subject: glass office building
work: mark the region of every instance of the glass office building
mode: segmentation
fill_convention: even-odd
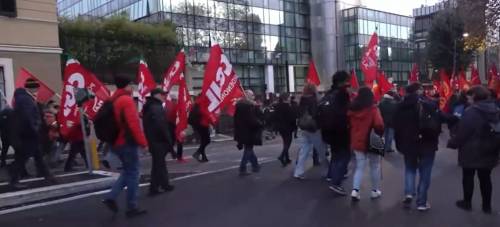
[[[266,92],[274,92],[278,93],[299,90],[304,82],[310,55],[309,5],[307,0],[156,0],[58,0],[58,11],[60,16],[72,18],[80,16],[100,18],[126,12],[132,20],[154,23],[169,20],[173,22],[177,27],[178,40],[185,48],[188,58],[192,64],[188,68],[188,74],[192,79],[192,84],[195,90],[201,89],[204,66],[208,58],[208,53],[211,43],[215,42],[219,43],[235,67],[237,75],[240,77],[245,88],[251,88],[260,93]]]
[[[364,8],[358,7],[342,10],[344,45],[344,57],[346,69],[355,69],[360,81],[364,78],[360,68],[361,59],[367,47],[371,35],[376,31],[379,37],[379,44],[378,59],[379,69],[384,71],[387,77],[392,78],[394,82],[405,84],[412,66],[413,45],[410,39],[411,30],[413,21],[412,17],[405,16]]]

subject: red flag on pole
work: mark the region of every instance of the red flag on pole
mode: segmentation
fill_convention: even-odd
[[[44,83],[26,69],[25,68],[21,68],[15,82],[15,88],[23,88],[26,81],[26,80],[30,78],[36,80],[40,85],[38,92],[37,99],[38,102],[43,103],[47,102],[49,100],[54,96],[55,92],[51,89]]]
[[[441,69],[440,72],[440,79],[441,81],[439,89],[440,99],[440,106],[441,110],[445,111],[449,111],[447,109],[447,105],[448,101],[452,94],[452,90],[451,89],[449,76],[446,73],[444,69]]]
[[[176,57],[175,61],[172,64],[165,73],[163,78],[163,82],[162,86],[164,91],[169,92],[172,87],[173,86],[179,83],[184,76],[183,73],[185,70],[185,55],[184,50],[181,50]]]
[[[238,99],[244,96],[244,91],[243,91],[239,80],[233,69],[233,67],[217,43],[210,48],[210,55],[206,66],[200,99],[201,112],[208,115],[211,124],[215,124],[218,120],[221,110],[227,107],[230,115],[235,114],[230,110],[233,110]]]
[[[409,84],[416,82],[420,81],[419,80],[419,76],[418,67],[416,63],[414,63],[412,68],[409,79]]]
[[[104,102],[109,96],[109,91],[92,73],[83,68],[77,60],[73,59],[69,59],[66,63],[66,67],[64,73],[63,89],[61,99],[60,110],[58,114],[58,118],[60,122],[61,127],[60,131],[62,136],[66,138],[73,133],[80,133],[79,125],[80,125],[79,113],[75,97],[76,88],[86,88],[95,94],[95,98],[87,101],[83,104],[83,110],[89,117],[91,120],[95,115]]]
[[[477,69],[474,65],[471,65],[471,79],[470,84],[473,85],[481,85],[481,81],[478,70]]]
[[[309,67],[307,75],[307,80],[306,78],[307,83],[317,86],[319,86],[321,82],[320,81],[315,65],[313,60],[311,58],[309,65]]]
[[[354,89],[358,89],[359,87],[359,85],[356,73],[354,69],[351,69],[351,74],[350,83],[352,88]]]
[[[469,81],[467,81],[465,73],[462,69],[459,74],[458,82],[459,86],[460,91],[461,90],[465,90],[465,91],[469,89],[470,87]]]
[[[394,87],[392,83],[389,82],[385,76],[384,72],[380,72],[380,73],[377,78],[377,83],[380,91],[380,95],[382,96],[384,95]]]
[[[149,69],[147,64],[144,60],[140,60],[139,65],[139,67],[136,80],[137,80],[138,85],[139,101],[143,104],[145,104],[146,97],[155,87],[156,89],[156,83]]]
[[[373,85],[373,81],[376,79],[377,75],[377,53],[378,37],[376,32],[374,32],[370,39],[368,46],[361,60],[361,69],[364,75],[365,79],[365,83],[370,89]]]
[[[187,129],[188,125],[188,113],[191,109],[192,105],[191,99],[187,86],[186,82],[184,77],[182,75],[182,80],[180,81],[179,86],[177,112],[177,116],[176,123],[177,125],[175,131],[177,140],[182,142],[183,140],[184,142],[185,135],[184,131]]]

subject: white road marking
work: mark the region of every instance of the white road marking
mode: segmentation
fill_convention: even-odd
[[[109,192],[111,190],[109,189],[105,190],[99,191],[74,196],[51,201],[44,202],[13,208],[0,211],[0,215],[3,215],[23,211],[40,207],[48,206],[76,200],[93,196],[101,195]],[[197,173],[192,174],[175,178],[170,181],[177,181],[205,175],[214,174],[223,172],[239,168],[239,165],[232,166],[216,170]],[[273,158],[268,159],[264,159],[259,163],[261,164],[269,163],[277,160]],[[138,186],[143,187],[149,186],[150,183],[144,183]]]

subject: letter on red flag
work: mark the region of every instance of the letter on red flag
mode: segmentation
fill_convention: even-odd
[[[370,89],[373,85],[373,81],[376,79],[377,75],[377,53],[378,37],[376,32],[374,32],[370,39],[368,46],[361,60],[361,69],[364,75],[365,79],[365,83]]]
[[[55,92],[51,89],[44,83],[26,69],[25,68],[21,68],[15,82],[15,88],[23,88],[26,81],[26,80],[30,78],[36,80],[40,85],[38,92],[37,99],[38,102],[43,103],[47,102],[49,100],[54,96]]]
[[[233,110],[237,100],[245,95],[241,87],[240,82],[229,61],[218,44],[214,44],[210,50],[210,55],[206,66],[202,88],[200,104],[202,113],[207,115],[210,119],[210,123],[215,124],[218,120],[221,110],[227,107],[229,114],[234,114]]]
[[[309,67],[307,75],[307,83],[317,86],[319,86],[321,82],[320,81],[315,65],[313,60],[310,60]]]

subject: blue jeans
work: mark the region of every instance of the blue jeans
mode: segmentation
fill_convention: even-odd
[[[320,158],[320,162],[326,163],[326,156],[325,154],[326,146],[323,141],[321,136],[320,131],[312,132],[305,131],[301,131],[301,147],[299,151],[297,163],[294,172],[294,177],[298,177],[303,175],[305,171],[305,163],[312,152],[314,147],[316,149]]]
[[[139,167],[138,146],[131,144],[127,144],[113,148],[112,147],[112,152],[114,152],[120,159],[122,163],[122,170],[119,177],[112,187],[111,191],[107,194],[106,199],[109,199],[115,201],[126,185],[127,187],[127,205],[129,210],[132,209],[137,208],[137,201],[139,186]]]
[[[349,149],[345,148],[336,149],[332,146],[332,158],[330,163],[328,175],[327,177],[331,178],[331,184],[334,186],[341,186],[344,176],[347,172],[347,168],[350,161],[351,156],[351,152]]]
[[[409,155],[404,155],[405,163],[405,196],[417,196],[417,206],[422,206],[426,205],[427,201],[427,193],[430,186],[431,181],[432,169],[435,157],[435,151],[424,151],[415,156]],[[419,181],[417,190],[417,194],[415,194],[415,185],[417,170],[419,174]]]
[[[246,167],[248,162],[250,162],[252,166],[253,171],[258,171],[259,167],[258,160],[253,149],[253,145],[244,145],[244,149],[242,159],[240,165],[240,172],[246,172]]]
[[[386,128],[384,132],[384,135],[385,145],[384,149],[386,152],[392,149],[392,144],[394,136],[394,128]]]
[[[370,174],[372,186],[372,190],[380,190],[381,170],[381,156],[374,153],[359,151],[354,150],[356,161],[356,167],[355,172],[353,178],[353,188],[359,191],[361,186],[361,182],[363,178],[364,171],[367,161],[369,161],[370,169]]]

